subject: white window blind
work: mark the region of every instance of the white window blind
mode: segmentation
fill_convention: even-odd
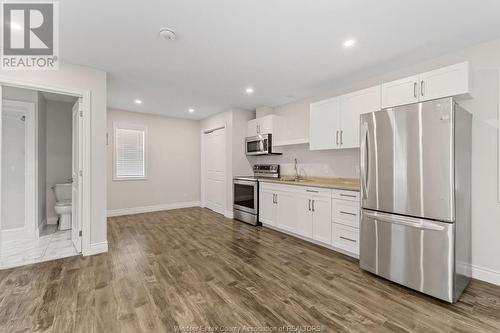
[[[115,125],[115,179],[129,179],[146,178],[146,129],[135,126],[125,126]]]

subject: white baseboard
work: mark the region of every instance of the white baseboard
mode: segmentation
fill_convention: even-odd
[[[475,265],[471,265],[472,269],[472,278],[490,283],[497,285],[500,285],[500,272],[487,268],[482,267]]]
[[[112,217],[137,214],[144,213],[176,209],[194,207],[200,207],[200,201],[193,201],[191,202],[183,202],[167,204],[156,205],[139,207],[128,208],[112,210],[107,210],[107,216]]]
[[[96,255],[97,254],[104,253],[108,252],[108,242],[106,241],[98,243],[90,244],[90,247],[88,251],[83,253],[84,256]]]
[[[233,211],[230,211],[226,210],[224,214],[225,217],[231,219],[233,219],[234,218]]]

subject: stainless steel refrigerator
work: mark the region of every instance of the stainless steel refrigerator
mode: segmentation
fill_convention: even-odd
[[[361,139],[360,159],[362,203],[360,237],[360,265],[362,269],[411,288],[449,302],[455,302],[468,284],[471,274],[471,114],[458,105],[452,98],[447,98],[387,109],[361,115]]]

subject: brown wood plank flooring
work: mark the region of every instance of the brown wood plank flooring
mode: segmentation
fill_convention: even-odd
[[[108,225],[109,253],[90,257],[76,257],[0,271],[0,332],[175,332],[175,326],[232,327],[278,327],[290,325],[312,325],[321,327],[328,332],[500,332],[500,287],[474,280],[456,305],[450,305],[373,276],[360,270],[356,261],[334,252],[265,228],[257,228],[227,219],[206,209],[192,208],[178,210],[110,218]]]

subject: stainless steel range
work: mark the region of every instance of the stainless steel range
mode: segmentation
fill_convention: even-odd
[[[233,182],[234,193],[233,214],[235,219],[254,225],[258,225],[258,191],[259,193],[258,184],[258,178],[279,178],[280,175],[279,170],[279,165],[275,164],[256,164],[253,167],[254,176],[242,176],[234,177]]]

